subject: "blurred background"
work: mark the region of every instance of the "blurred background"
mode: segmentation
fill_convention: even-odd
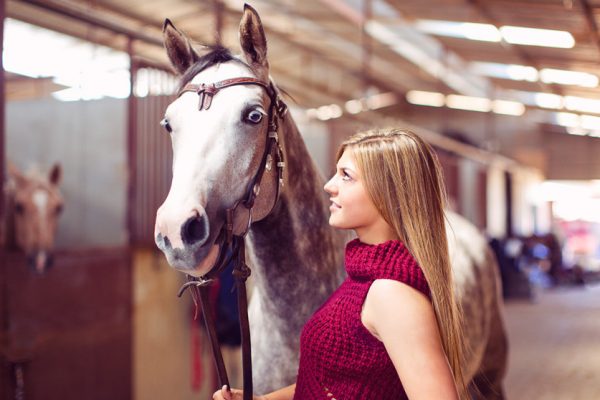
[[[435,146],[444,170],[450,206],[484,231],[499,261],[510,346],[509,366],[505,384],[507,399],[600,399],[600,162],[600,0],[258,0],[251,3],[260,13],[268,41],[268,54],[273,80],[292,97],[285,98],[312,154],[325,177],[333,172],[335,150],[342,140],[359,129],[391,125],[410,128]],[[162,22],[168,17],[198,44],[222,44],[238,52],[238,27],[244,2],[236,0],[0,0],[2,49],[0,96],[0,170],[8,181],[10,167],[43,178],[55,163],[61,164],[59,186],[63,200],[53,247],[54,262],[47,268],[31,268],[24,253],[8,243],[0,252],[0,399],[206,399],[216,386],[211,356],[200,326],[188,301],[174,296],[184,277],[168,267],[152,238],[155,213],[170,185],[171,151],[169,138],[158,124],[177,84],[162,46]],[[3,196],[0,209],[6,218],[9,201]]]

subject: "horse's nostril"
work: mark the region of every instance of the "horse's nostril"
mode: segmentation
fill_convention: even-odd
[[[181,235],[184,243],[190,245],[199,244],[205,241],[208,237],[208,232],[207,221],[204,216],[200,216],[196,217],[192,217],[183,225]]]

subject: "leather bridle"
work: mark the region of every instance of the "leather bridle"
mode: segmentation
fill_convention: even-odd
[[[188,281],[179,290],[178,294],[180,298],[186,289],[193,287],[192,297],[197,308],[199,298],[215,361],[220,385],[230,387],[226,370],[216,333],[214,318],[209,304],[208,287],[230,262],[234,262],[233,274],[236,282],[242,341],[242,352],[244,400],[251,400],[253,393],[250,336],[247,304],[246,281],[251,272],[245,261],[245,247],[244,238],[252,223],[252,209],[259,193],[264,172],[272,170],[274,158],[277,171],[277,179],[275,199],[267,215],[271,213],[278,201],[283,183],[283,172],[285,165],[278,135],[278,121],[287,113],[287,106],[281,99],[274,85],[255,78],[247,77],[241,77],[224,80],[210,84],[187,84],[178,92],[178,97],[187,92],[196,92],[199,97],[198,111],[208,110],[212,103],[213,97],[222,89],[237,85],[258,85],[265,90],[270,99],[268,115],[268,125],[265,150],[256,173],[249,185],[245,197],[239,200],[230,208],[226,210],[226,223],[218,235],[217,242],[222,242],[217,262],[207,274],[199,278],[188,275]],[[244,231],[235,232],[236,214],[240,209],[248,214],[247,221],[243,221]]]

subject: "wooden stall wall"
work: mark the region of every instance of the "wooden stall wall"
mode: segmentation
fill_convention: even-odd
[[[136,246],[143,246],[154,247],[154,240],[153,236],[156,211],[165,199],[169,190],[171,179],[172,152],[169,134],[159,124],[169,103],[174,99],[170,96],[150,96],[137,99],[137,127],[134,140],[136,156],[135,178],[135,185],[133,191],[133,206],[131,210],[133,214],[133,223],[131,229],[131,243]]]
[[[127,169],[125,145],[126,133],[126,102],[122,99],[104,98],[99,100],[64,102],[52,99],[42,99],[23,101],[14,101],[7,104],[6,139],[7,161],[11,162],[24,171],[37,167],[44,174],[54,163],[60,163],[62,170],[60,186],[65,202],[56,237],[56,246],[63,249],[109,247],[121,247],[127,245],[127,235],[125,222]]]
[[[5,399],[130,399],[132,395],[132,315],[131,311],[132,289],[130,252],[126,245],[125,217],[127,168],[125,153],[126,104],[123,99],[106,99],[63,103],[53,99],[14,101],[7,104],[6,157],[24,171],[36,164],[43,171],[56,162],[61,162],[63,174],[60,185],[64,198],[64,210],[60,218],[56,241],[57,249],[53,266],[43,275],[36,274],[26,265],[25,256],[19,253],[8,253],[2,256],[4,295],[1,340],[3,360],[7,363]]]
[[[209,345],[203,334],[202,319],[194,320],[192,304],[189,295],[179,299],[175,294],[184,282],[184,275],[169,267],[162,253],[156,250],[138,247],[133,254],[133,279],[134,283],[133,296],[133,400],[170,399],[184,400],[209,399],[213,391],[217,386],[212,355]]]
[[[32,272],[20,253],[6,254],[4,259],[7,296],[4,312],[7,323],[3,344],[3,353],[6,359],[10,375],[7,399],[115,400],[131,398],[131,291],[130,256],[128,250],[115,248],[107,250],[63,251],[56,254],[53,267],[43,276]]]

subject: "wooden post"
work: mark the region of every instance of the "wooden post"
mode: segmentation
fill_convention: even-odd
[[[513,205],[513,200],[512,196],[513,190],[513,180],[510,171],[506,170],[505,173],[505,191],[506,205],[505,203],[506,211],[506,237],[512,237],[514,233],[513,220],[512,221]]]
[[[5,76],[3,64],[3,49],[5,10],[5,0],[0,0],[0,224],[4,224],[5,207],[4,194],[3,188],[5,179],[5,117]],[[5,341],[9,326],[8,289],[6,269],[6,257],[4,243],[0,243],[0,348],[5,348]],[[0,352],[0,398],[9,398],[9,376],[10,370],[5,355]],[[4,229],[3,225],[0,229]]]
[[[129,37],[127,47],[130,60],[130,93],[128,99],[127,126],[127,169],[128,173],[127,190],[126,221],[126,229],[129,246],[134,243],[136,236],[134,231],[135,227],[135,218],[134,213],[136,208],[134,206],[135,198],[137,167],[136,143],[137,139],[137,99],[134,92],[138,67],[137,63],[134,57],[133,38]]]
[[[366,30],[366,25],[372,18],[372,0],[363,0],[363,12],[361,24],[361,42],[363,51],[362,52],[362,62],[363,94],[365,98],[369,96],[369,88],[371,81],[369,78],[370,72],[370,66],[372,51],[372,41],[370,36]]]

